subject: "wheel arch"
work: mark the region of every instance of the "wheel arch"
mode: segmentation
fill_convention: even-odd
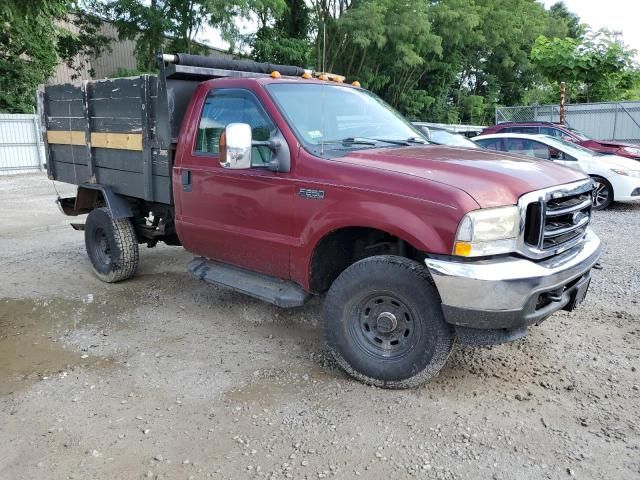
[[[108,208],[114,218],[129,218],[134,216],[131,205],[127,198],[114,192],[110,187],[97,184],[82,184],[77,187],[77,192],[75,197],[65,198],[58,198],[58,204],[65,215],[72,216],[82,215],[102,206]]]
[[[424,260],[426,250],[424,244],[417,242],[415,238],[403,231],[366,224],[351,224],[332,228],[317,237],[310,252],[307,279],[309,290],[316,293],[323,293],[327,291],[335,279],[349,266],[365,258],[380,255],[396,255],[418,261]]]

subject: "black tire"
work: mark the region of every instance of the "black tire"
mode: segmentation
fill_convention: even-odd
[[[109,283],[118,282],[132,277],[136,272],[139,261],[139,252],[137,239],[132,222],[127,218],[115,219],[108,208],[98,208],[90,212],[85,223],[85,240],[86,250],[95,274],[102,280]]]
[[[334,282],[327,295],[323,307],[324,331],[328,345],[338,363],[348,374],[365,383],[385,388],[410,388],[425,382],[436,375],[446,362],[455,341],[454,329],[445,322],[441,307],[441,300],[426,268],[411,260],[396,256],[376,256],[364,259],[347,268]]]
[[[612,185],[604,178],[597,176],[591,177],[596,184],[592,204],[592,210],[603,210],[609,207],[614,202],[614,191]]]

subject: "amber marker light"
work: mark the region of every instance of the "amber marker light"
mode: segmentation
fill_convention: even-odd
[[[456,255],[466,257],[470,256],[472,248],[472,244],[465,242],[461,242],[457,241],[459,242],[455,242],[454,249],[454,255]]]
[[[272,71],[270,77],[276,79],[281,77],[281,76],[280,72],[276,71]]]

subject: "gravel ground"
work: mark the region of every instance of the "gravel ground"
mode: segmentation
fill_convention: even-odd
[[[576,313],[558,313],[517,342],[490,348],[455,348],[447,366],[435,380],[417,390],[387,391],[365,386],[347,377],[335,366],[322,343],[319,300],[301,309],[285,310],[198,282],[184,273],[190,254],[174,246],[142,249],[139,276],[122,284],[106,285],[91,275],[81,232],[73,231],[55,205],[53,184],[41,175],[0,178],[0,479],[129,478],[299,478],[547,479],[640,479],[640,306],[637,299],[640,288],[640,205],[620,205],[595,215],[594,228],[604,241],[603,270],[596,272],[586,302]],[[71,192],[69,186],[57,184],[59,190]]]

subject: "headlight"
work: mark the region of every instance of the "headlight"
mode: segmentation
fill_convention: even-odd
[[[628,176],[631,177],[640,178],[640,170],[612,169],[612,171],[620,175]]]
[[[640,156],[640,148],[632,147],[623,147],[623,150],[626,152],[631,154]]]
[[[517,241],[520,230],[520,212],[516,205],[504,207],[476,210],[465,215],[459,224],[453,250],[454,255],[467,257],[491,255],[512,252],[517,249]]]

